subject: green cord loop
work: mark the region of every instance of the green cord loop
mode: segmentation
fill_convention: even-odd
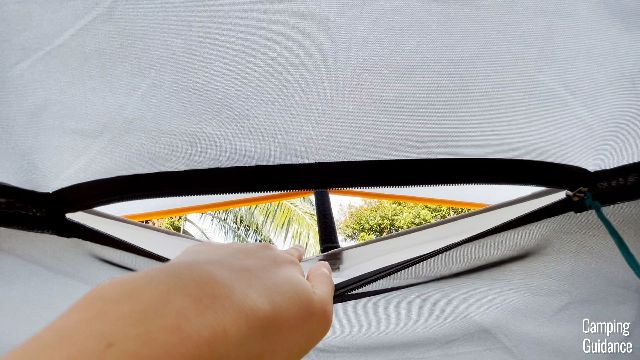
[[[604,226],[615,243],[623,257],[636,276],[640,279],[640,265],[632,252],[622,237],[602,211],[602,207],[600,203],[594,200],[591,193],[587,192],[585,195],[585,203],[587,207],[594,210],[597,216]]]

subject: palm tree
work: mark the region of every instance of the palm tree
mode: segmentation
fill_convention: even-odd
[[[304,198],[296,199],[224,210],[213,211],[200,214],[198,221],[193,221],[187,218],[186,221],[195,226],[206,239],[211,232],[220,235],[228,241],[243,243],[249,243],[264,242],[287,247],[297,244],[305,246],[307,256],[319,254],[319,245],[315,210],[313,201],[308,196]],[[203,230],[204,224],[209,230]]]

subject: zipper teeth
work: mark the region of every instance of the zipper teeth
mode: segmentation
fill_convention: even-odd
[[[348,187],[350,188],[331,188],[336,190],[341,189],[361,189],[365,190],[370,189],[383,189],[387,188],[398,189],[406,188],[425,187],[443,187],[466,186],[488,185],[493,186],[506,186],[529,187],[541,187],[539,186],[526,184],[514,185],[508,185],[498,184],[486,182],[470,182],[468,183],[458,183],[438,184],[416,185],[378,186]]]
[[[531,213],[532,212],[557,203],[564,199],[559,199],[541,207],[515,217],[476,234],[456,242],[444,246],[433,251],[415,258],[406,260],[390,269],[379,274],[373,274],[370,278],[364,279],[362,281],[343,289],[336,291],[336,296],[352,294],[359,290],[383,280],[400,272],[451,250],[455,248],[483,237],[483,235],[492,231],[499,227],[521,218]]]

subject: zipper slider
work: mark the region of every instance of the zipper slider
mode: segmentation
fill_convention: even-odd
[[[568,199],[572,200],[572,210],[576,213],[581,213],[590,210],[585,201],[590,188],[585,187],[581,187],[572,192],[570,191],[565,192]]]
[[[585,187],[581,187],[572,192],[568,191],[567,192],[567,197],[576,202],[583,201],[586,197],[586,193],[587,193],[589,189]]]

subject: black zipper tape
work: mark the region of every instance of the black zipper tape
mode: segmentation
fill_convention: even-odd
[[[415,159],[326,162],[298,164],[264,165],[162,172],[121,176],[85,182],[57,190],[52,193],[56,202],[65,213],[88,209],[116,202],[158,197],[223,194],[255,192],[309,190],[344,188],[395,187],[430,185],[483,184],[526,185],[563,189],[573,189],[591,184],[594,173],[576,166],[530,160],[472,158],[468,159]]]

